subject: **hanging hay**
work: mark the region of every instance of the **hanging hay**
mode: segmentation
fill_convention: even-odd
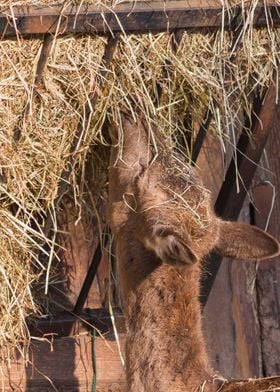
[[[29,338],[25,322],[27,316],[44,314],[43,295],[56,278],[56,272],[51,267],[58,232],[55,202],[61,177],[68,167],[70,155],[73,169],[69,178],[63,178],[72,190],[77,207],[81,210],[89,190],[97,200],[106,194],[106,169],[108,151],[96,157],[92,163],[98,187],[88,190],[85,168],[92,147],[98,145],[106,146],[108,141],[104,126],[105,119],[118,121],[120,108],[125,107],[132,111],[135,106],[141,109],[148,123],[157,125],[165,139],[174,147],[181,149],[177,142],[187,135],[193,138],[208,109],[212,114],[212,121],[209,130],[220,138],[222,147],[227,141],[234,144],[234,130],[240,126],[242,108],[250,114],[252,98],[256,87],[262,91],[271,81],[273,70],[277,67],[279,54],[279,32],[270,28],[252,30],[249,14],[248,23],[240,35],[238,43],[234,48],[232,34],[223,31],[215,32],[189,32],[184,34],[176,54],[172,51],[171,38],[168,34],[122,36],[110,68],[104,88],[100,90],[96,82],[106,42],[106,38],[73,36],[57,37],[53,44],[43,77],[43,82],[36,90],[34,84],[37,63],[42,45],[41,40],[0,41],[0,124],[0,275],[1,289],[0,312],[0,348],[3,358],[9,358],[12,348],[17,347],[21,350],[21,344]],[[52,4],[49,0],[34,1],[0,0],[0,8],[11,11],[13,6],[23,5]],[[89,126],[86,126],[85,107],[90,101],[90,94],[97,90],[99,95]],[[43,229],[47,213],[52,217],[53,231],[47,237]],[[84,124],[78,143],[74,141],[78,124]],[[191,148],[184,151],[187,161],[191,156]],[[42,264],[39,254],[45,254],[47,261]],[[46,241],[50,245],[47,252],[44,247]],[[103,171],[97,169],[103,163]],[[86,2],[68,2],[64,4]]]

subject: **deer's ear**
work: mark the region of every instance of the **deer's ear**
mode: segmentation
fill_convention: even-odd
[[[190,244],[184,237],[184,241],[175,233],[174,233],[169,230],[165,230],[159,229],[160,230],[155,230],[151,236],[144,238],[144,246],[148,249],[154,251],[158,258],[164,262],[170,264],[174,266],[180,266],[191,265],[198,261],[198,257],[193,251]]]
[[[280,247],[278,241],[273,236],[256,227],[244,223],[220,221],[220,238],[218,244],[216,245],[216,249],[221,255],[242,260],[252,260],[256,259],[261,260],[277,256],[280,252]]]

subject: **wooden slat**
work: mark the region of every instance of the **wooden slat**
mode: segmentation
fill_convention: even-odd
[[[35,87],[39,87],[38,86],[42,81],[43,73],[45,69],[47,62],[54,40],[54,36],[47,34],[46,34],[44,38],[43,42],[39,59],[37,65],[35,80],[34,85],[35,83]]]
[[[1,362],[1,390],[6,392],[19,391],[45,391],[43,392],[64,391],[91,391],[94,372],[92,344],[92,338],[88,336],[74,338],[56,339],[52,343],[41,341],[33,342],[30,347],[29,352],[30,364],[26,367],[24,363],[20,357],[16,358],[11,362],[9,367]],[[97,387],[96,392],[124,392],[125,388],[125,377],[116,342],[107,341],[98,338],[95,342],[95,351],[97,370]],[[120,338],[122,343],[122,335]]]
[[[226,174],[226,177],[216,202],[215,206],[216,214],[226,220],[236,220],[238,217],[250,186],[255,172],[268,138],[269,132],[273,123],[276,106],[276,87],[273,82],[262,102],[256,98],[254,108],[254,113],[252,113],[252,134],[250,137],[247,131],[242,132],[237,145],[237,152],[236,161],[233,157]],[[213,252],[209,257],[211,265],[211,273],[202,276],[201,295],[201,301],[204,306],[213,285],[223,257]],[[236,173],[238,172],[242,181],[239,181],[240,189],[237,189]]]
[[[258,298],[258,305],[257,309],[260,325],[262,344],[262,352],[264,375],[268,376],[280,373],[280,316],[280,257],[279,257],[259,263],[258,273],[256,279],[256,287]],[[267,225],[267,230],[279,240],[280,238],[280,227],[279,223],[280,209],[280,169],[279,160],[280,138],[280,106],[278,103],[274,125],[272,128],[266,148],[266,156],[264,157],[265,167],[270,169],[259,174],[262,181],[252,191],[255,209],[255,224],[264,230]],[[262,180],[268,180],[267,184]]]
[[[116,6],[112,12],[107,8],[93,5],[81,6],[71,6],[64,8],[60,6],[28,7],[13,7],[15,19],[11,17],[9,9],[0,16],[0,36],[8,38],[23,35],[51,33],[100,33],[119,32],[123,29],[127,32],[151,32],[181,29],[211,27],[220,27],[223,19],[221,2],[217,0],[172,0],[168,1],[148,1],[127,2]],[[263,3],[259,2],[255,10],[253,23],[257,26],[263,26],[267,24]],[[280,24],[279,7],[271,0],[266,2],[271,21],[276,25]],[[224,20],[224,27],[228,28],[230,21],[229,13]],[[235,7],[232,13],[239,12],[239,7]]]
[[[258,320],[256,310],[256,294],[252,289],[252,283],[254,280],[256,266],[254,262],[250,263],[241,262],[237,260],[232,261],[224,258],[222,262],[214,285],[209,296],[203,315],[204,334],[207,340],[207,346],[213,368],[226,378],[231,379],[245,379],[251,377],[259,377],[263,376],[260,333]],[[240,220],[249,222],[248,205],[246,202],[242,210]],[[206,269],[210,271],[211,265],[206,265]]]
[[[258,314],[260,330],[260,335],[262,342],[262,358],[264,375],[269,376],[279,373],[280,365],[280,347],[278,343],[280,338],[279,318],[280,310],[280,291],[279,287],[280,277],[280,270],[279,266],[280,256],[275,259],[266,261],[259,264],[256,274],[256,290],[258,299],[256,309]],[[269,184],[263,184],[255,187],[252,192],[255,210],[255,224],[262,229],[265,229],[272,204],[275,203],[273,212],[270,218],[270,223],[268,227],[268,231],[279,239],[279,205],[280,198],[278,192],[274,201],[273,190]],[[271,151],[268,150],[269,159],[277,161],[278,170],[275,173],[279,172],[279,155],[271,156]],[[274,132],[273,143],[279,147],[280,138]],[[275,128],[279,131],[275,122]]]
[[[207,349],[214,369],[228,379],[245,379],[251,377],[263,377],[262,368],[261,341],[256,309],[255,293],[252,293],[252,284],[255,274],[255,263],[246,263],[223,258],[215,283],[208,298],[207,303],[203,311],[203,329],[207,344]],[[215,201],[222,185],[225,171],[229,164],[232,154],[231,139],[225,155],[221,154],[220,140],[208,132],[197,162],[205,187],[210,190],[213,202]],[[248,204],[245,200],[240,216],[241,220],[249,223],[250,219],[248,209]],[[211,270],[211,259],[208,264],[204,265],[205,273]]]
[[[258,316],[256,311],[257,303],[256,293],[253,289],[253,285],[256,269],[256,262],[247,263],[237,260],[232,260],[228,262],[230,276],[229,283],[231,295],[230,298],[230,310],[232,314],[232,331],[234,338],[234,347],[233,351],[235,355],[235,363],[234,372],[229,376],[233,378],[263,377],[262,348]],[[249,218],[248,213],[249,207],[247,202],[244,207],[239,219],[248,223]]]
[[[72,311],[74,307],[95,252],[98,245],[99,233],[99,228],[97,219],[92,212],[90,216],[88,209],[83,209],[80,214],[76,207],[70,191],[58,207],[58,226],[61,233],[58,238],[61,248],[58,253],[60,260],[53,260],[53,266],[59,277],[57,283],[49,286],[51,300],[57,303],[57,311],[60,312],[64,309],[68,309]],[[99,289],[96,281],[94,281],[88,296],[85,307],[94,308],[100,308],[101,304],[99,297]],[[103,219],[103,210],[101,207],[100,212],[101,221]],[[93,176],[92,171],[87,169],[91,176]]]
[[[100,241],[95,252],[88,270],[86,275],[74,308],[72,312],[76,315],[80,315],[83,309],[90,291],[93,281],[95,277],[102,258],[102,248],[107,246],[106,245],[108,240],[108,233],[109,229],[106,227],[103,234],[104,240],[103,245]]]
[[[75,334],[79,334],[89,330],[95,328],[100,332],[104,334],[111,339],[114,339],[111,317],[104,309],[91,309],[90,312],[83,311],[79,316],[69,312],[64,312],[56,315],[56,319],[39,319],[36,321],[28,321],[30,335],[33,337],[41,337],[53,335],[53,338],[62,337],[67,337],[69,334],[69,329],[74,325]],[[119,308],[115,308],[113,311],[116,326],[118,331],[125,333],[126,331],[124,316]]]

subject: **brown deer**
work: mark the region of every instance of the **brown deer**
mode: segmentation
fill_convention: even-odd
[[[139,114],[136,119],[130,114],[122,112],[118,124],[111,127],[111,134],[113,142],[109,172],[109,223],[114,236],[120,281],[127,323],[126,360],[127,388],[128,392],[169,392],[216,391],[220,388],[215,383],[215,375],[209,363],[201,326],[201,311],[199,301],[199,283],[203,258],[214,248],[223,255],[245,260],[252,259],[266,259],[279,254],[279,244],[273,237],[259,229],[242,223],[223,221],[215,216],[211,204],[209,192],[203,187],[195,170],[181,161],[165,144],[160,138],[157,129],[150,129]]]

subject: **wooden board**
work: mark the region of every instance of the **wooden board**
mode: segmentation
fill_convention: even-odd
[[[181,29],[212,27],[222,27],[222,20],[226,29],[232,21],[228,16],[223,19],[223,8],[221,2],[217,0],[171,0],[167,1],[146,1],[128,2],[120,4],[111,11],[107,8],[93,5],[64,7],[60,5],[39,7],[13,7],[13,16],[9,8],[0,17],[0,33],[2,38],[15,37],[22,35],[52,33],[101,33],[118,32],[124,30],[129,33],[133,32],[162,31]],[[267,25],[267,19],[263,3],[259,2],[255,9],[253,23],[257,26]],[[279,7],[272,1],[267,1],[266,5],[270,18],[276,26],[280,23]],[[240,7],[233,7],[232,12],[232,19],[239,13]],[[233,28],[243,19],[236,19]]]
[[[261,343],[260,342],[257,315],[255,311],[255,292],[251,293],[251,284],[255,271],[255,263],[251,264],[223,259],[222,263],[204,311],[204,333],[206,338],[208,350],[214,369],[220,372],[224,377],[237,378],[258,377],[262,375]],[[229,163],[232,150],[229,146],[227,155],[222,157],[220,141],[208,134],[205,141],[197,163],[200,168],[205,186],[211,190],[213,205],[216,199]],[[248,203],[246,203],[241,214],[241,220],[248,222],[250,217]],[[211,270],[211,265],[206,265],[206,270]]]
[[[93,373],[93,363],[92,338],[88,336],[74,338],[63,338],[57,339],[50,343],[42,341],[33,342],[30,347],[29,352],[30,364],[26,367],[19,357],[13,361],[9,367],[1,365],[0,386],[5,392],[16,391],[38,391],[43,392],[52,391],[79,392],[92,391]],[[120,359],[116,343],[111,341],[107,342],[100,338],[96,338],[96,349],[97,377],[97,392],[124,392],[125,383],[124,372]]]
[[[233,259],[230,263],[230,289],[231,295],[230,299],[233,324],[233,333],[235,345],[234,352],[235,359],[234,378],[241,378],[260,377],[263,375],[262,362],[262,351],[258,315],[256,311],[257,297],[255,286],[256,266],[256,261],[246,262]],[[248,199],[239,218],[244,222],[250,223],[249,210]]]
[[[58,304],[58,312],[64,309],[72,310],[74,307],[93,256],[98,244],[99,238],[99,230],[97,220],[94,216],[87,216],[84,208],[80,221],[78,218],[78,212],[72,200],[69,198],[63,202],[63,210],[61,210],[59,218],[60,230],[64,233],[60,237],[60,243],[63,249],[59,253],[60,259],[56,267],[59,272],[60,283],[49,287],[52,298]],[[89,293],[85,307],[96,308],[101,308],[101,302],[96,278]]]
[[[262,345],[263,367],[265,376],[275,375],[280,373],[280,294],[280,256],[275,259],[260,263],[258,270],[256,285],[258,296],[258,306],[257,310],[259,315]],[[273,128],[271,130],[270,137],[266,148],[268,165],[270,172],[262,172],[262,179],[266,180],[270,180],[270,183],[261,183],[253,189],[253,195],[256,207],[255,220],[257,225],[262,228],[265,228],[270,212],[271,207],[273,206],[272,212],[268,226],[268,231],[280,240],[280,228],[279,224],[280,208],[280,160],[279,156],[280,146],[280,106],[278,105]]]
[[[213,367],[220,372],[224,377],[233,378],[239,378],[258,377],[262,376],[262,361],[261,346],[258,316],[256,312],[256,293],[252,286],[255,273],[255,263],[246,263],[235,260],[223,259],[222,264],[207,304],[204,311],[204,329],[209,353],[212,360]],[[246,207],[242,212],[246,215]]]

